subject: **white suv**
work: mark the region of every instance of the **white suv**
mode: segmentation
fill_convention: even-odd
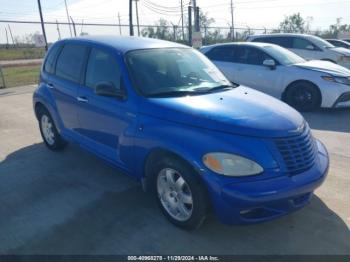
[[[343,66],[350,69],[350,50],[344,49],[346,48],[337,47],[319,37],[310,35],[302,34],[267,34],[265,35],[252,35],[247,38],[247,41],[252,42],[259,42],[270,43],[278,45],[288,49],[293,52],[297,54],[307,60],[324,60],[333,62]]]

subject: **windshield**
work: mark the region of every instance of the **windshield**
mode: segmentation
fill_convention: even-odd
[[[203,55],[197,51],[189,48],[164,48],[160,49],[153,49],[137,50],[129,52],[126,56],[126,60],[132,78],[136,87],[143,95],[148,97],[167,96],[176,96],[197,94],[222,90],[233,87],[232,85],[218,69]]]
[[[311,36],[310,37],[312,38],[312,42],[316,45],[320,47],[327,48],[335,48],[335,46],[327,41],[319,37]]]
[[[290,65],[300,63],[302,63],[306,61],[301,57],[290,51],[286,49],[276,45],[272,46],[268,46],[264,47],[264,50],[270,55],[283,65]]]

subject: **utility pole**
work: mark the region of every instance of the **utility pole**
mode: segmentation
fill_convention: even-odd
[[[136,9],[136,14],[137,22],[138,36],[140,36],[140,29],[139,20],[138,5],[138,1],[140,0],[133,0],[135,1]]]
[[[6,27],[5,26],[6,40],[6,49],[8,49],[9,45],[8,36],[8,32]]]
[[[181,14],[182,28],[182,40],[185,40],[184,25],[184,21],[183,6],[183,0],[181,0]]]
[[[45,49],[47,52],[48,48],[47,40],[46,36],[45,27],[43,19],[42,11],[41,7],[41,3],[40,0],[38,0],[38,5],[40,17],[42,30],[43,35],[45,43]]]
[[[83,34],[83,33],[84,19],[82,19],[81,27],[81,31],[80,36],[84,35]]]
[[[233,14],[234,16],[233,12],[234,8],[233,7],[233,0],[230,1],[231,15],[231,39],[233,42],[235,37],[234,34],[234,18]]]
[[[76,31],[76,29],[74,21],[72,17],[69,18],[71,19],[74,31],[74,36],[76,37],[77,36]]]
[[[118,11],[118,15],[119,27],[119,31],[120,35],[122,35],[121,24],[120,14]]]
[[[192,7],[190,6],[188,6],[188,39],[189,37],[188,42],[189,46],[192,46]]]
[[[176,37],[177,27],[176,25],[172,24],[173,28],[173,40],[176,41]]]
[[[58,22],[56,19],[56,24],[58,35],[60,41],[61,39],[61,35]]]
[[[8,27],[12,41],[12,44],[15,45],[14,39],[13,36],[10,25],[8,23]]]
[[[133,20],[132,20],[133,18],[132,13],[133,15],[132,8],[132,0],[129,0],[129,32],[130,36],[133,36],[134,35],[133,24]]]
[[[71,38],[72,36],[72,32],[70,22],[68,8],[66,0],[64,0],[65,4],[66,13],[67,17],[68,24],[70,33]]]
[[[199,31],[196,29],[198,29],[197,20],[198,22],[197,17],[197,9],[196,0],[192,0],[192,3],[194,15],[194,26],[195,32]]]
[[[195,30],[196,32],[200,32],[200,23],[199,19],[200,21],[200,16],[199,7],[197,6],[195,10],[195,19],[196,19],[195,23],[196,27]]]

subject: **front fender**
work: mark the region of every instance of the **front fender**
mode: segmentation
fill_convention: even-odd
[[[144,175],[144,169],[147,157],[153,150],[162,149],[172,152],[188,162],[196,170],[201,174],[206,174],[205,177],[212,176],[212,178],[219,177],[205,167],[202,161],[203,155],[209,152],[226,152],[240,155],[255,161],[263,167],[267,169],[273,169],[277,167],[277,163],[262,140],[252,137],[239,136],[221,132],[211,131],[206,129],[193,127],[159,119],[157,118],[144,115],[140,117],[140,127],[135,135],[135,159],[139,159],[140,161],[136,168],[136,175],[140,180]],[[220,176],[220,181],[224,183],[233,181],[233,178],[227,178]]]

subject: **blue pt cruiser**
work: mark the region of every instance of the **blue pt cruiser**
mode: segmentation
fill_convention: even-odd
[[[209,211],[213,209],[222,222],[230,224],[245,224],[265,221],[282,216],[306,205],[312,196],[313,192],[325,179],[329,164],[328,154],[323,144],[312,136],[309,126],[297,111],[280,101],[247,87],[234,85],[203,55],[194,49],[174,43],[147,38],[101,36],[69,39],[56,42],[49,50],[42,68],[39,85],[33,96],[34,108],[44,142],[52,150],[60,150],[69,142],[73,142],[115,165],[120,169],[142,182],[143,188],[153,194],[163,213],[173,224],[190,230],[201,225]]]

